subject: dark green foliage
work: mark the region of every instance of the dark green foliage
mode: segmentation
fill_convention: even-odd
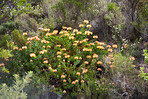
[[[3,48],[7,48],[7,40],[9,42],[10,40],[10,36],[7,34],[5,34],[2,39],[1,41],[0,39],[0,48],[3,47]]]
[[[24,37],[25,36],[23,36],[21,31],[14,29],[16,30],[12,31],[11,37],[12,35],[12,40],[19,46],[20,46],[24,45],[26,41]]]

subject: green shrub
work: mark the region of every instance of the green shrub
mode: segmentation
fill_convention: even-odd
[[[0,48],[4,47],[2,48],[8,48],[7,43],[8,42],[11,40],[10,36],[8,34],[4,34],[6,35],[2,36],[2,40],[0,42]]]
[[[103,57],[109,53],[113,51],[113,48],[109,47],[103,42],[101,42],[97,41],[98,36],[94,35],[95,36],[92,36],[92,32],[88,31],[89,27],[91,27],[91,25],[85,24],[80,24],[79,27],[81,27],[80,32],[76,29],[72,29],[71,27],[63,27],[63,31],[59,31],[59,36],[57,30],[55,30],[51,33],[48,33],[49,29],[41,29],[40,34],[36,36],[27,38],[28,41],[25,46],[20,47],[22,48],[14,47],[14,56],[12,61],[11,63],[15,66],[11,66],[11,70],[15,72],[21,73],[21,74],[27,71],[33,71],[40,77],[50,84],[54,85],[55,87],[55,91],[61,93],[59,94],[66,93],[67,93],[73,96],[91,96],[96,97],[97,94],[106,90],[107,90],[103,84],[99,80],[101,76],[101,70],[103,73],[104,66]],[[87,19],[83,22],[88,23]],[[116,49],[117,45],[115,45]]]
[[[16,46],[21,46],[25,44],[26,41],[24,36],[23,36],[22,32],[17,30],[16,28],[14,31],[13,30],[11,34],[12,40],[18,45]]]
[[[10,87],[5,84],[6,83],[2,84],[2,85],[0,89],[0,98],[3,99],[27,99],[27,95],[26,92],[23,91],[24,87],[28,85],[30,83],[30,79],[32,76],[33,72],[31,70],[27,75],[23,77],[23,79],[17,74],[14,75],[15,79],[14,84],[11,86]]]
[[[145,59],[144,62],[147,63],[148,63],[148,54],[146,49],[144,50],[143,50],[145,58],[143,59]]]

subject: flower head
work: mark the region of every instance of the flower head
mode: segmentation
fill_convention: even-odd
[[[32,54],[31,52],[30,57],[36,57],[36,56],[33,52]]]

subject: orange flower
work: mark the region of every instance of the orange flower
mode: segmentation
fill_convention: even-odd
[[[96,39],[99,37],[96,35],[94,35],[93,38]]]
[[[1,63],[0,66],[4,66],[4,63]]]
[[[21,47],[19,50],[20,51],[22,51]]]
[[[136,65],[132,65],[132,67],[136,67]]]
[[[19,48],[17,47],[12,48],[15,50],[16,50]]]
[[[70,58],[70,55],[66,55],[65,58]]]
[[[56,68],[55,70],[54,68],[53,72],[57,72]]]
[[[46,36],[51,36],[51,33],[46,33]]]
[[[43,54],[44,54],[44,51],[41,51],[38,53]]]
[[[74,82],[73,80],[72,84],[76,84],[75,80]]]
[[[100,61],[98,61],[97,64],[104,64]]]
[[[93,58],[97,58],[99,56],[97,54],[93,54]]]
[[[65,78],[63,81],[64,82],[66,82]]]
[[[51,48],[52,47],[48,45],[47,48]]]
[[[98,49],[106,49],[102,46],[97,46]]]
[[[77,72],[76,75],[80,75],[80,72]]]
[[[110,48],[112,46],[108,45],[107,44],[107,48]]]
[[[82,80],[81,79],[81,83],[84,83],[86,81]]]
[[[112,83],[113,86],[115,83]]]
[[[33,60],[30,60],[30,62],[33,62]]]
[[[79,80],[75,80],[76,84],[78,81]]]
[[[125,43],[124,48],[127,48],[129,46],[126,44]]]
[[[66,93],[66,90],[64,90],[63,93]]]
[[[53,33],[53,34],[57,34],[58,32],[58,30],[54,30]]]
[[[134,57],[130,57],[130,60],[135,60],[135,58]]]
[[[30,41],[29,41],[25,44],[30,44],[32,42]]]
[[[86,57],[90,59],[91,57],[91,55],[87,55]]]
[[[52,70],[52,68],[50,67],[47,69]]]
[[[100,71],[103,69],[99,68],[96,70]]]
[[[65,75],[61,75],[61,78],[65,78],[66,76]]]
[[[113,48],[117,48],[117,45],[115,44],[112,45]]]

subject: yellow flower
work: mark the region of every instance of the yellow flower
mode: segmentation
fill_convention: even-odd
[[[60,50],[65,51],[66,51],[66,48],[63,48]]]
[[[42,31],[50,32],[49,31],[51,30],[49,29],[42,29]]]
[[[109,53],[110,52],[114,51],[112,49],[108,49]]]
[[[77,34],[82,34],[82,32],[77,32]]]
[[[98,49],[106,49],[102,46],[97,46]]]
[[[68,27],[67,30],[72,30],[72,28],[70,27]]]
[[[42,47],[45,48],[45,46]]]
[[[70,36],[69,39],[74,39],[74,36]]]
[[[61,56],[59,55],[57,55],[57,58],[61,58]]]
[[[77,46],[77,43],[74,43],[73,46]]]
[[[124,48],[127,48],[129,46],[126,44],[125,43]]]
[[[63,29],[67,29],[67,27],[63,27]]]
[[[59,33],[60,35],[63,34],[63,31],[60,31]]]
[[[86,57],[90,59],[91,57],[91,55],[87,55]]]
[[[17,47],[12,48],[15,50],[16,50],[19,48]]]
[[[73,32],[78,32],[78,29],[74,29]]]
[[[73,58],[77,60],[80,58],[77,56],[75,57]]]
[[[93,58],[97,58],[99,56],[97,54],[93,54]]]
[[[85,26],[88,28],[89,28],[92,26],[90,25]]]
[[[86,24],[88,24],[90,22],[87,20],[82,21]]]
[[[96,39],[99,37],[96,35],[94,35],[93,38]]]
[[[61,47],[61,45],[56,45],[57,47]]]
[[[54,68],[53,72],[57,72],[56,68],[55,70]]]
[[[97,44],[102,46],[106,44],[103,42],[98,42]]]
[[[78,81],[79,80],[75,80],[76,84]]]
[[[52,68],[50,67],[47,69],[52,70]]]
[[[110,48],[112,46],[108,45],[107,44],[107,48]]]
[[[74,41],[74,43],[78,43],[80,41]]]
[[[62,52],[58,51],[57,54],[62,54]]]
[[[72,81],[72,84],[76,84],[76,82],[74,81]]]
[[[47,64],[48,63],[47,59],[46,61],[43,61],[43,63]]]
[[[64,82],[66,82],[65,78],[63,81]]]
[[[115,44],[112,45],[113,48],[117,48],[117,45]]]
[[[41,51],[38,53],[43,54],[44,54],[44,51]]]
[[[84,25],[82,24],[80,24],[79,27],[84,27]]]
[[[132,65],[132,67],[136,67],[136,65]]]
[[[75,36],[75,33],[70,34],[73,36]]]
[[[33,62],[33,60],[30,60],[30,62]]]
[[[96,45],[94,43],[90,43],[90,45]]]
[[[43,50],[44,53],[48,51],[47,50]]]
[[[65,75],[61,75],[61,78],[65,78],[66,76]]]
[[[82,57],[79,57],[79,60],[82,60]]]
[[[70,55],[66,55],[65,58],[70,58]]]
[[[51,48],[52,47],[48,45],[47,48]]]
[[[82,74],[85,73],[89,72],[88,71],[88,69],[83,69]]]
[[[36,57],[36,56],[33,52],[32,54],[31,52],[30,57]]]
[[[51,34],[49,33],[47,33],[46,36],[51,36]]]
[[[135,58],[134,57],[130,57],[130,60],[135,60]]]
[[[26,32],[22,34],[25,35],[23,36],[27,35],[27,32]]]
[[[63,93],[66,93],[66,90],[64,90]]]
[[[54,30],[53,33],[53,34],[57,34],[58,32],[58,30]]]
[[[84,61],[84,64],[89,64],[89,62],[88,61]]]
[[[27,46],[22,46],[22,49],[27,49]]]
[[[66,32],[65,36],[69,36],[68,32],[67,34]]]
[[[81,83],[84,83],[86,81],[82,80],[81,79]]]
[[[77,72],[76,75],[80,75],[80,72]]]
[[[97,64],[104,64],[100,61],[98,61]]]

